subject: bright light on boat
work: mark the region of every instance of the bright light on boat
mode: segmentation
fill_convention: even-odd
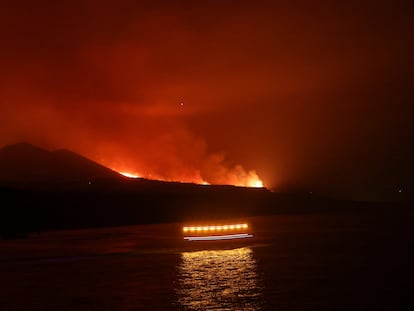
[[[192,241],[206,241],[223,240],[238,239],[249,238],[253,237],[253,235],[245,233],[241,234],[237,234],[223,235],[203,236],[198,236],[184,237],[185,240]]]
[[[248,228],[248,224],[244,223],[240,224],[221,225],[203,226],[184,226],[183,228],[183,232],[189,232],[212,231],[212,232],[216,231],[220,231],[235,230],[246,229]]]

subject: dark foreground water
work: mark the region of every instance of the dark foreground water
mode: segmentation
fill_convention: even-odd
[[[401,310],[404,303],[410,305],[413,286],[411,212],[366,212],[336,213],[309,215],[292,215],[250,218],[255,238],[222,250],[216,245],[209,250],[197,249],[181,241],[181,224],[157,225],[41,233],[26,240],[0,241],[0,310],[227,310]]]

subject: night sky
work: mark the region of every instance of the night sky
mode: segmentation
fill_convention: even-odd
[[[37,1],[1,0],[0,5],[0,145],[26,141],[49,149],[66,148],[82,154],[116,170],[132,172],[148,178],[198,182],[242,184],[257,174],[267,187],[275,190],[298,189],[344,198],[381,199],[386,193],[411,192],[414,186],[414,130],[413,95],[414,15],[410,1],[142,1],[103,0]]]

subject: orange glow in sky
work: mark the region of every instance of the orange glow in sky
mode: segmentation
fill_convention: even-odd
[[[330,197],[382,201],[385,189],[413,187],[412,104],[414,100],[412,89],[413,19],[409,0],[393,5],[385,1],[328,1],[323,5],[310,5],[305,1],[284,1],[282,5],[275,1],[215,1],[37,1],[0,1],[0,36],[2,40],[0,51],[0,146],[22,142],[27,142],[49,150],[67,149],[84,156],[129,177],[190,183],[276,189],[314,191]]]

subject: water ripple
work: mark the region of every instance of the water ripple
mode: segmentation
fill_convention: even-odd
[[[245,247],[231,250],[215,250],[192,252],[185,252],[181,254],[181,261],[178,268],[179,274],[178,278],[179,282],[177,291],[180,307],[186,310],[204,310],[208,309],[233,310],[256,310],[261,309],[262,303],[262,291],[256,270],[256,262],[253,256],[253,252],[251,248]]]

